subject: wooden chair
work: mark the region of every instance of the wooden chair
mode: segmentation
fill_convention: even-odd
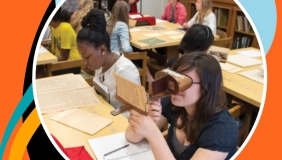
[[[229,111],[234,118],[237,119],[235,118],[240,118],[240,120],[242,123],[242,124],[239,129],[239,133],[238,146],[241,146],[245,140],[245,138],[244,138],[246,134],[249,134],[249,128],[250,118],[252,118],[248,116],[247,108],[245,106],[241,104],[238,104],[234,106],[230,108],[229,107]]]
[[[141,77],[141,81],[142,87],[143,85],[146,89],[146,80],[147,82],[146,77],[147,79],[146,75],[147,61],[147,52],[145,51],[143,52],[137,52],[125,53],[124,56],[129,59],[132,60],[142,60],[142,67],[137,65],[136,65],[138,69],[140,77]]]
[[[83,68],[86,68],[84,64],[83,65],[83,61],[82,59],[79,59],[75,60],[70,60],[64,61],[60,61],[56,63],[52,63],[51,68],[51,72],[54,71],[56,71],[66,69],[77,67],[81,67],[82,68],[80,73],[81,75],[90,86],[94,85],[93,84],[93,75],[90,74],[84,71]]]
[[[222,38],[215,40],[212,44],[212,45],[222,47],[231,49],[232,45],[232,37],[227,37],[229,38]]]
[[[218,35],[220,39],[223,38],[227,38],[227,36],[226,32],[223,31],[219,29],[217,29],[216,34],[217,35]]]

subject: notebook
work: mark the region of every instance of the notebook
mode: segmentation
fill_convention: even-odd
[[[237,65],[241,67],[249,67],[257,65],[262,64],[262,61],[257,59],[253,58],[240,54],[236,54],[234,55],[230,55],[227,60],[230,63]]]
[[[89,139],[88,142],[95,155],[98,160],[154,160],[154,156],[152,152],[149,144],[148,141],[144,140],[138,143],[132,143],[128,142],[125,138],[125,132],[121,132],[121,133],[114,134],[97,138]],[[129,144],[128,146],[120,149],[112,153],[105,156],[104,155],[121,147],[126,145]]]

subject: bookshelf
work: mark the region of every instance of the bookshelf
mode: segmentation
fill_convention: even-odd
[[[255,34],[251,26],[243,12],[241,10],[233,0],[212,0],[213,11],[216,16],[217,22],[217,29],[219,29],[226,32],[227,36],[233,38],[232,44],[232,49],[251,47],[259,48],[259,45]],[[193,17],[196,12],[196,8],[195,6],[196,0],[180,0],[181,3],[186,7],[187,13],[187,21],[188,21]]]

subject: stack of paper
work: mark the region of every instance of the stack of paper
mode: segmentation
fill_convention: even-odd
[[[245,72],[240,72],[239,75],[241,75],[245,77],[258,82],[263,84],[264,82],[264,77],[262,75],[261,71],[258,69],[253,69],[255,70],[243,71]]]
[[[92,106],[101,103],[97,96],[97,95],[93,88],[88,85],[81,75],[76,75],[71,74],[67,75],[55,76],[36,80],[36,92],[40,110],[42,114],[54,112],[74,108]]]
[[[260,51],[252,50],[248,50],[244,51],[241,51],[236,53],[240,54],[250,57],[258,57],[262,56],[261,52]]]
[[[56,121],[64,124],[89,134],[92,135],[94,134],[108,125],[112,122],[114,122],[112,120],[95,114],[88,112],[84,110],[78,109],[70,109],[59,113],[52,117],[50,118]]]

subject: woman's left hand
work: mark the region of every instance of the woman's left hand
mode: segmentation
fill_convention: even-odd
[[[141,114],[136,111],[131,109],[130,112],[129,123],[132,129],[135,133],[140,135],[147,139],[153,135],[154,133],[159,132],[159,129],[156,124],[151,117],[152,116],[146,116]]]

